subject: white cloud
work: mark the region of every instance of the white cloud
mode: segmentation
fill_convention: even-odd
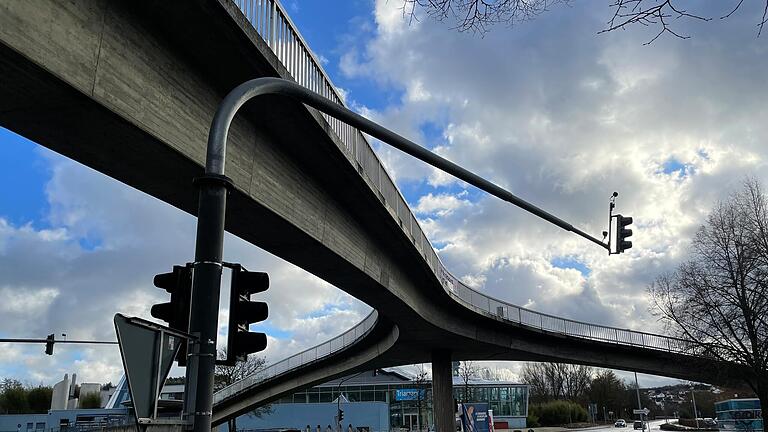
[[[440,257],[451,271],[470,285],[507,300],[571,318],[646,330],[661,330],[647,309],[646,287],[659,273],[671,269],[685,257],[690,240],[714,202],[736,188],[747,174],[767,180],[768,136],[765,77],[768,66],[764,43],[754,38],[752,15],[746,14],[703,27],[691,22],[676,23],[680,31],[695,36],[691,39],[661,38],[648,47],[642,44],[653,36],[640,29],[597,36],[610,10],[591,6],[552,9],[534,22],[495,30],[483,38],[459,33],[426,17],[409,26],[395,1],[377,0],[374,14],[376,30],[368,34],[366,45],[356,44],[342,60],[342,73],[396,96],[387,104],[368,110],[368,116],[596,236],[607,227],[607,199],[614,190],[620,191],[617,210],[634,218],[634,248],[624,255],[608,257],[604,250],[485,194],[469,202],[457,192],[465,187],[449,176],[381,145],[377,151],[399,185],[418,192],[408,195],[431,242],[440,246]],[[555,257],[569,257],[590,269],[588,274],[551,265]],[[426,137],[421,127],[427,123],[438,127],[441,138]],[[672,160],[684,168],[668,170]]]
[[[450,214],[460,208],[472,204],[467,200],[463,200],[456,196],[448,194],[444,194],[434,195],[431,193],[420,197],[418,203],[413,210],[418,214],[435,214],[438,216],[445,216]]]
[[[0,306],[0,333],[5,337],[43,338],[50,333],[66,333],[68,339],[91,340],[115,340],[112,316],[117,313],[148,318],[150,305],[168,300],[167,293],[153,286],[152,275],[169,271],[172,265],[189,261],[193,255],[195,219],[185,213],[83,166],[40,149],[52,169],[52,177],[45,186],[50,208],[47,218],[51,227],[36,228],[31,225],[14,226],[0,216],[0,294],[5,300]],[[272,338],[265,354],[269,361],[275,361],[341,333],[362,319],[370,308],[316,277],[233,236],[225,237],[225,261],[244,263],[247,268],[269,271],[272,289],[260,295],[270,305],[270,317],[266,322],[269,329],[281,336]],[[123,370],[117,347],[56,344],[53,356],[45,356],[41,345],[4,345],[0,357],[0,376],[15,377],[25,382],[53,384],[66,373],[77,373],[80,381],[117,382]],[[226,327],[228,300],[228,277],[223,282],[220,328]],[[84,238],[96,246],[83,248],[80,243]],[[174,369],[172,375],[182,375],[182,370]]]
[[[646,308],[645,286],[660,272],[671,268],[685,256],[688,241],[714,201],[737,185],[744,174],[753,173],[765,180],[768,130],[764,79],[768,64],[763,41],[754,39],[750,18],[735,16],[688,40],[662,39],[646,47],[647,35],[632,31],[596,36],[606,15],[596,8],[559,8],[514,29],[496,29],[484,38],[463,34],[425,18],[407,25],[397,2],[378,0],[375,7],[376,28],[358,23],[362,37],[342,54],[339,68],[345,76],[403,96],[398,102],[374,109],[353,99],[355,110],[428,147],[597,236],[605,228],[607,199],[612,191],[619,190],[619,210],[635,217],[635,247],[623,256],[607,257],[603,250],[492,197],[466,198],[463,184],[385,146],[377,146],[382,161],[400,185],[418,185],[421,193],[412,198],[430,240],[442,246],[439,255],[453,273],[472,286],[515,303],[572,318],[644,329],[658,328]],[[191,258],[195,218],[74,163],[51,154],[52,177],[47,185],[50,227],[14,226],[0,217],[0,292],[18,301],[1,306],[0,325],[4,334],[41,337],[53,331],[84,339],[113,339],[112,316],[117,311],[147,317],[150,305],[168,298],[152,285],[151,277]],[[232,236],[226,236],[226,259],[271,272],[272,289],[262,295],[272,308],[269,322],[283,337],[272,337],[266,354],[272,361],[341,333],[364,317],[370,308],[315,277]],[[0,375],[24,374],[18,378],[50,383],[73,371],[95,381],[117,380],[118,353],[112,348],[89,349],[60,345],[53,357],[43,356],[41,347],[16,347],[0,350]],[[589,275],[552,265],[556,257],[568,257],[589,269]],[[691,167],[685,176],[662,172],[670,158]],[[441,129],[439,136],[426,136],[421,127],[428,122]],[[93,240],[95,247],[83,248],[79,240]],[[511,373],[518,366],[506,364]]]

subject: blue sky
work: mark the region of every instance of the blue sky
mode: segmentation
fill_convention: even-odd
[[[555,8],[535,21],[510,28],[499,26],[484,37],[461,33],[425,17],[409,26],[393,1],[354,0],[349,2],[285,1],[285,7],[335,83],[348,94],[348,106],[597,235],[604,228],[608,194],[619,189],[618,210],[635,218],[635,247],[624,256],[607,258],[601,249],[585,247],[582,241],[384,146],[374,145],[447,267],[465,282],[494,296],[549,313],[630,328],[661,329],[647,305],[646,287],[658,273],[671,269],[685,257],[689,239],[715,201],[730,192],[747,173],[766,181],[765,161],[768,156],[764,76],[767,69],[764,40],[754,38],[751,10],[709,24],[680,22],[680,29],[693,35],[687,40],[664,37],[647,47],[648,31],[642,29],[597,36],[611,10],[579,4],[566,8]],[[191,256],[194,219],[160,202],[0,128],[0,293],[10,300],[0,307],[0,336],[41,337],[55,331],[85,338],[113,338],[108,317],[117,310],[147,317],[150,304],[165,300],[162,292],[151,286],[151,276]],[[225,241],[229,260],[247,263],[249,268],[270,268],[274,288],[265,294],[278,310],[260,327],[271,335],[268,360],[277,360],[342,332],[367,315],[369,308],[321,280],[230,235]],[[95,381],[117,380],[116,353],[96,348],[56,347],[56,357],[41,356],[42,347],[8,347],[0,351],[0,376],[18,376],[30,382],[54,382],[61,374],[76,371]],[[100,317],[94,326],[81,316]],[[513,374],[519,365],[500,364]],[[642,376],[650,383],[664,381]]]
[[[41,150],[38,145],[4,128],[0,128],[0,140],[3,144],[0,148],[0,159],[3,163],[0,173],[0,181],[3,186],[3,198],[0,202],[0,214],[14,224],[21,224],[32,223],[36,228],[41,228],[47,225],[45,218],[48,208],[48,202],[45,195],[45,184],[50,178],[50,170],[47,162],[41,155]]]

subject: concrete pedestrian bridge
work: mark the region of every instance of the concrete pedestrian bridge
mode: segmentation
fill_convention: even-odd
[[[735,379],[745,372],[735,366],[719,363],[686,341],[658,335],[579,322],[532,311],[487,296],[463,284],[443,266],[410,209],[365,138],[358,130],[290,98],[268,95],[246,105],[235,119],[229,132],[226,172],[235,185],[228,199],[226,230],[316,275],[373,307],[375,312],[345,334],[268,367],[263,373],[230,386],[214,396],[214,424],[307,386],[364,369],[432,361],[436,397],[452,360],[521,360],[575,363],[709,382]],[[0,0],[0,125],[190,213],[197,212],[197,194],[190,181],[203,173],[208,129],[218,104],[231,89],[254,77],[277,77],[292,80],[341,105],[342,99],[283,9],[271,0],[168,0],[142,1],[74,0],[69,2]]]

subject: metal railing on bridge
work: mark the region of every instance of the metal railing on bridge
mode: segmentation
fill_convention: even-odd
[[[254,374],[232,384],[214,393],[213,400],[214,404],[229,398],[262,382],[274,378],[298,367],[318,361],[352,345],[369,333],[377,322],[378,313],[374,310],[363,320],[352,328],[338,336],[319,345],[312,347],[292,356],[272,364]]]
[[[341,150],[377,195],[382,203],[440,280],[447,293],[458,302],[485,315],[542,331],[597,341],[677,353],[696,354],[697,346],[690,341],[666,336],[576,321],[533,311],[490,297],[471,288],[449,273],[439,259],[408,205],[364,135],[357,129],[323,113],[325,119],[338,138]],[[345,105],[344,100],[280,3],[275,0],[234,0],[244,16],[263,39],[296,82],[340,105]],[[216,393],[214,401],[220,401],[263,379],[268,379],[300,365],[308,363],[345,347],[350,332],[369,331],[375,321],[375,314],[371,314],[360,324],[341,336],[270,366],[252,379],[246,379]],[[343,343],[335,350],[330,346]]]

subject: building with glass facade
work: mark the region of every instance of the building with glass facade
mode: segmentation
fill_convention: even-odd
[[[745,431],[749,432],[756,431],[764,431],[764,426],[759,399],[753,398],[749,399],[731,399],[715,403],[715,410],[720,430],[729,431]]]
[[[354,429],[392,431],[425,429],[433,424],[431,381],[417,379],[399,367],[367,372],[333,381],[300,391],[274,402],[272,414],[261,419],[248,418],[238,419],[238,428],[247,424],[247,428],[288,427],[304,428],[308,424],[314,429],[318,423],[325,430],[327,424],[332,424],[338,407],[345,411],[344,430],[350,423]],[[486,402],[493,411],[494,420],[508,423],[509,428],[525,428],[528,408],[528,386],[511,382],[471,379],[465,384],[460,377],[454,376],[454,396],[458,402]],[[374,413],[372,418],[357,415],[363,411]]]

